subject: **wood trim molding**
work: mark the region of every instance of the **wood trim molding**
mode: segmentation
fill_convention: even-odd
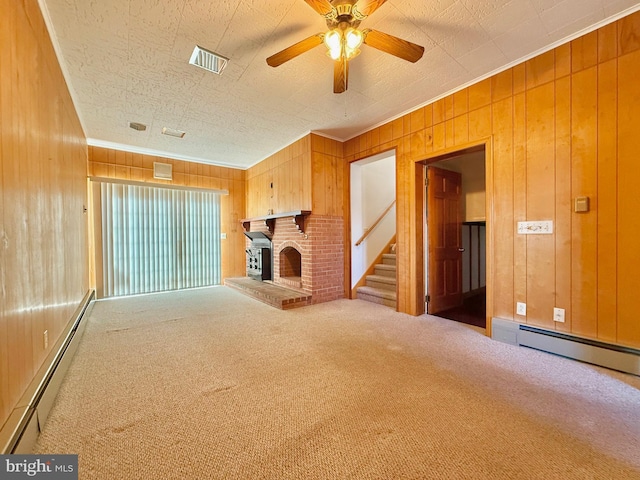
[[[263,221],[267,227],[268,231],[273,234],[275,229],[275,219],[280,218],[293,217],[293,221],[300,233],[305,233],[305,221],[307,216],[311,214],[311,211],[307,210],[298,210],[296,211],[288,212],[244,219],[240,220],[246,233],[251,231],[251,221]]]
[[[161,188],[176,190],[191,191],[213,192],[222,195],[229,195],[229,190],[223,189],[216,189],[197,187],[184,186],[153,182],[145,182],[123,179],[103,177],[89,176],[90,182],[101,183],[101,182],[108,183],[121,184],[146,187]]]
[[[493,213],[494,207],[493,188],[493,135],[482,139],[443,149],[429,154],[420,159],[413,160],[415,164],[421,164],[425,165],[465,153],[469,153],[485,149],[485,186],[486,238],[485,242],[486,258],[486,335],[491,337],[491,319],[493,315],[493,271],[494,267],[492,255],[493,249]],[[424,217],[424,207],[422,202],[415,202],[417,213],[423,224],[427,221]],[[417,299],[424,299],[426,294],[424,282],[420,282],[422,286],[423,292],[417,292]],[[424,262],[418,262],[418,274],[424,278]],[[423,248],[424,240],[419,245],[418,238],[414,238],[415,248]],[[416,178],[416,192],[424,187]]]

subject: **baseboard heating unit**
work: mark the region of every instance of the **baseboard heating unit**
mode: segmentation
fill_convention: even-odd
[[[89,290],[74,313],[63,333],[46,359],[22,397],[15,407],[0,431],[0,454],[31,454],[41,430],[52,407],[59,388],[70,364],[81,338],[86,322],[83,321],[92,307],[95,294],[94,290]]]
[[[492,318],[492,338],[496,340],[514,345],[527,347],[627,373],[640,376],[640,350],[574,336],[563,333],[530,326],[498,318]]]

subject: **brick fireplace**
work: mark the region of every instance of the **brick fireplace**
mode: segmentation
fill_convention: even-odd
[[[270,220],[272,233],[263,220],[250,220],[250,232],[263,232],[271,238],[273,259],[272,264],[273,271],[272,280],[275,285],[301,290],[312,295],[312,303],[320,303],[344,297],[344,258],[343,221],[342,217],[314,215],[310,214],[304,220],[303,233],[290,215]]]

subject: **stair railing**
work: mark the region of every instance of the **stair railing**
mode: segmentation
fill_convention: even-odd
[[[387,214],[392,209],[396,202],[395,198],[391,203],[379,216],[373,223],[370,227],[366,229],[361,237],[356,241],[355,246],[359,246],[384,218]]]

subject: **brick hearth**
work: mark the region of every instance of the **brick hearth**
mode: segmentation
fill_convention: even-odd
[[[272,282],[255,280],[248,277],[242,277],[238,278],[226,278],[224,284],[257,300],[283,310],[305,306],[311,304],[311,295],[302,291],[286,288],[273,284]]]

